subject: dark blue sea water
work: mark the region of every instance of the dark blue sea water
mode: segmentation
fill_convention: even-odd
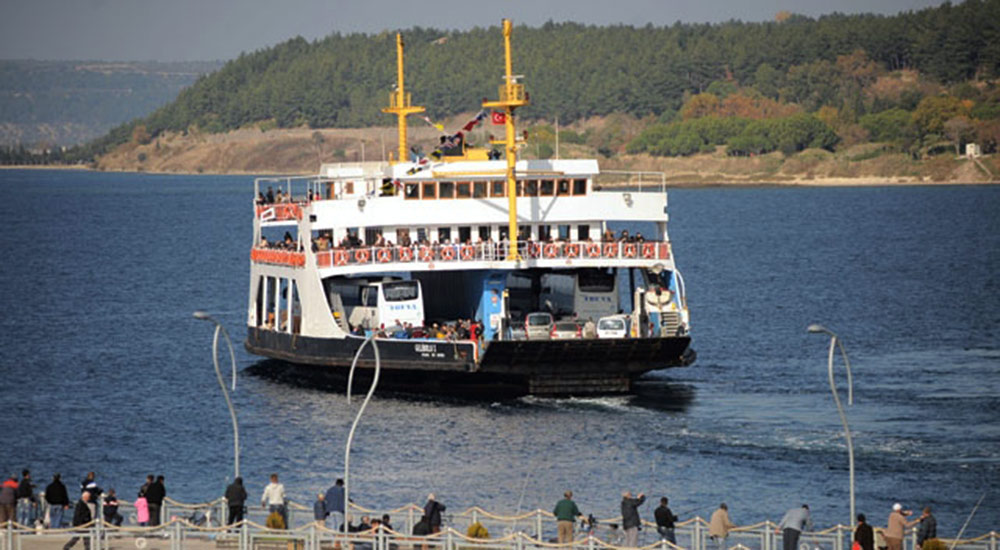
[[[635,396],[591,399],[524,399],[495,403],[393,396],[378,397],[368,408],[352,454],[353,494],[361,504],[385,507],[422,500],[431,489],[453,509],[478,504],[500,512],[550,507],[570,487],[585,513],[614,516],[622,489],[670,495],[675,511],[707,514],[724,499],[739,524],[779,518],[784,509],[808,501],[820,526],[848,521],[847,455],[827,379],[827,338],[806,333],[806,325],[820,321],[843,336],[854,370],[856,404],[847,411],[856,437],[858,509],[882,525],[893,502],[935,506],[942,535],[953,536],[980,495],[988,493],[969,530],[976,535],[1000,527],[1000,187],[926,187],[679,189],[671,191],[671,233],[678,264],[686,277],[699,360],[694,367],[651,374]],[[130,497],[148,473],[163,473],[171,496],[186,502],[219,496],[233,468],[230,424],[210,360],[211,326],[190,317],[197,308],[214,312],[241,344],[248,286],[252,178],[0,170],[0,219],[4,224],[0,278],[0,473],[30,467],[41,482],[56,470],[72,481],[93,468],[102,484]],[[279,472],[293,497],[304,502],[343,471],[343,449],[353,412],[343,395],[261,379],[242,372],[235,398],[241,424],[243,474],[255,499],[271,471]],[[237,350],[241,371],[258,360]]]

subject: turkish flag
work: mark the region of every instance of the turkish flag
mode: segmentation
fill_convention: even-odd
[[[491,115],[491,120],[492,124],[497,125],[504,125],[506,121],[506,114],[501,111],[493,111]]]

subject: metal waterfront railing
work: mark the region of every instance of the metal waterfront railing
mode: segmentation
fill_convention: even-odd
[[[134,511],[129,504],[122,503],[120,511],[126,518],[126,526],[118,527],[102,521],[75,528],[45,529],[8,522],[0,533],[0,550],[20,550],[24,548],[58,548],[75,536],[85,539],[92,550],[109,550],[113,548],[145,548],[155,541],[155,547],[172,549],[229,548],[241,550],[274,550],[278,549],[325,550],[537,550],[557,548],[596,550],[623,547],[623,532],[615,526],[621,518],[602,519],[592,531],[577,529],[575,541],[565,544],[556,543],[556,520],[550,513],[540,510],[509,516],[494,514],[476,506],[445,517],[445,528],[439,533],[424,537],[409,535],[423,510],[413,504],[391,510],[379,510],[354,507],[351,515],[357,518],[366,515],[377,519],[389,513],[395,530],[360,533],[342,533],[312,520],[312,510],[295,502],[288,505],[289,530],[268,529],[264,524],[265,510],[249,507],[246,521],[226,526],[226,502],[221,499],[209,503],[187,504],[167,500],[162,509],[163,524],[155,527],[134,526]],[[644,522],[639,544],[644,550],[710,550],[716,546],[708,537],[708,523],[700,516],[677,524],[675,545],[660,539],[653,523]],[[741,527],[731,531],[723,546],[730,550],[778,550],[782,542],[774,523],[768,521]],[[800,541],[805,547],[822,550],[847,550],[851,548],[852,532],[850,527],[838,525],[821,531],[802,534]],[[977,537],[960,540],[940,539],[955,550],[999,550],[1000,536],[994,531]],[[474,538],[466,535],[477,522],[489,532],[489,538]],[[916,533],[912,531],[904,541],[904,550],[916,550]]]

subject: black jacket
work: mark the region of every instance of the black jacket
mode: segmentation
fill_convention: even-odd
[[[656,523],[658,527],[671,528],[671,529],[675,527],[674,522],[678,519],[667,506],[660,505],[654,512]]]
[[[858,525],[853,539],[861,546],[862,550],[874,550],[874,533],[872,528],[868,523],[863,523]]]
[[[92,515],[88,503],[81,499],[77,503],[74,512],[72,524],[74,526],[78,526],[83,525],[92,521]]]
[[[66,506],[70,504],[66,487],[61,481],[54,481],[45,488],[45,499],[47,503],[51,505]]]
[[[33,500],[34,498],[33,490],[34,486],[29,477],[29,479],[22,478],[18,486],[16,494],[16,498],[28,498]]]
[[[933,515],[929,515],[920,521],[917,534],[917,542],[920,546],[924,541],[937,537],[936,528],[936,520]]]
[[[623,529],[627,529],[640,526],[641,522],[637,508],[645,502],[645,495],[635,498],[623,497],[621,504],[621,509]]]
[[[161,505],[166,495],[166,491],[162,482],[153,482],[148,488],[146,494],[146,499],[149,504]]]
[[[432,529],[440,527],[442,522],[441,513],[446,510],[446,506],[435,500],[431,500],[426,503],[424,509],[424,515],[427,519],[427,523]]]
[[[247,497],[247,493],[242,483],[234,482],[228,486],[225,492],[225,496],[229,506],[244,506]]]

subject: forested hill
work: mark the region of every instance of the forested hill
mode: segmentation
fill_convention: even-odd
[[[815,19],[785,13],[765,23],[677,24],[668,27],[594,26],[548,23],[539,28],[515,27],[513,48],[515,72],[524,76],[533,104],[521,112],[525,118],[558,118],[564,122],[618,111],[640,116],[668,114],[680,108],[686,98],[705,90],[715,81],[728,82],[812,112],[835,100],[845,72],[831,69],[839,57],[859,53],[883,72],[911,68],[923,77],[944,85],[973,79],[990,80],[1000,75],[1000,0],[973,0],[890,16],[833,14]],[[239,57],[180,93],[177,100],[140,121],[121,126],[89,148],[93,155],[132,138],[139,124],[149,136],[195,128],[215,133],[270,119],[279,127],[355,127],[392,124],[392,118],[380,112],[395,81],[394,33],[376,34],[336,34],[312,43],[299,38]],[[407,85],[415,104],[426,106],[432,118],[478,109],[483,97],[495,97],[503,68],[501,33],[496,25],[457,33],[418,28],[402,31],[407,47]],[[876,109],[889,109],[900,105],[882,104]]]
[[[175,99],[180,90],[194,83],[198,76],[221,68],[222,62],[135,62],[0,60],[0,145],[21,144],[47,146],[78,144],[102,136],[118,125],[146,115]]]

